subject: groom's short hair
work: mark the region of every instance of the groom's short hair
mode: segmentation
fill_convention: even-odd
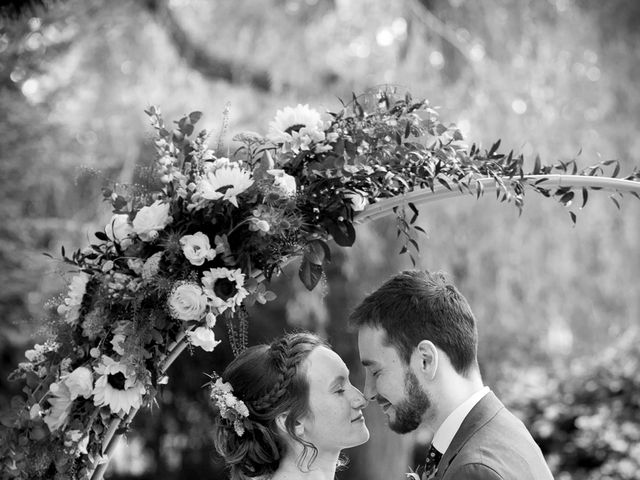
[[[363,300],[350,315],[350,323],[356,327],[367,326],[381,328],[385,331],[387,343],[395,347],[403,361],[408,364],[414,350],[420,341],[429,340],[437,347],[447,354],[455,370],[463,375],[477,367],[477,352],[478,336],[475,318],[466,299],[442,272],[433,273],[411,270],[397,274]]]

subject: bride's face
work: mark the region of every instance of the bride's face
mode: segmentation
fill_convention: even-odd
[[[304,439],[314,444],[319,451],[334,451],[362,444],[368,440],[369,432],[366,426],[362,410],[367,403],[362,393],[350,383],[348,369],[340,357],[334,351],[321,346],[314,349],[306,359],[307,367],[307,377],[309,384],[309,404],[311,414],[302,420],[304,427]]]

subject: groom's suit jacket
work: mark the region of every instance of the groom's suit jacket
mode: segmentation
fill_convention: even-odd
[[[547,466],[540,449],[522,422],[511,413],[506,408],[493,393],[489,391],[470,411],[440,461],[434,480],[554,480]]]

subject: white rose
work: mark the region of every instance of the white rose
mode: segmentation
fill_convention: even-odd
[[[105,233],[111,240],[120,244],[122,248],[126,248],[131,245],[132,241],[129,237],[135,232],[132,226],[129,222],[129,216],[126,214],[115,214],[110,221],[105,227]]]
[[[294,177],[286,173],[281,169],[271,169],[266,171],[274,177],[274,185],[278,188],[287,196],[291,196],[295,195],[297,190],[296,181]]]
[[[152,241],[157,237],[158,231],[163,229],[170,221],[169,211],[170,205],[159,200],[149,206],[145,206],[139,210],[133,221],[133,228],[140,238],[144,241]]]
[[[93,380],[92,373],[87,367],[78,367],[64,378],[64,384],[68,387],[70,394],[72,400],[80,396],[87,398],[91,396],[93,388]]]
[[[366,197],[361,194],[354,192],[350,192],[345,194],[345,198],[349,200],[354,211],[362,211],[368,206],[368,202]]]
[[[191,344],[195,346],[199,347],[208,352],[214,351],[214,348],[221,342],[216,340],[215,336],[214,331],[206,327],[199,327],[192,331],[188,332],[187,335]]]
[[[185,257],[189,260],[192,265],[200,266],[207,260],[212,260],[216,255],[216,250],[211,248],[209,238],[203,232],[198,232],[193,235],[186,235],[181,238],[179,242],[182,247]]]
[[[206,310],[207,304],[207,298],[200,286],[192,283],[181,283],[173,289],[168,299],[168,303],[172,317],[185,321],[201,319]]]

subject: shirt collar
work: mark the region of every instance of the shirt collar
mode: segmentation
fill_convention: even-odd
[[[490,390],[488,386],[484,386],[483,388],[472,395],[455,409],[449,415],[444,421],[435,433],[433,438],[432,445],[443,455],[450,445],[455,435],[466,417],[473,408]]]

